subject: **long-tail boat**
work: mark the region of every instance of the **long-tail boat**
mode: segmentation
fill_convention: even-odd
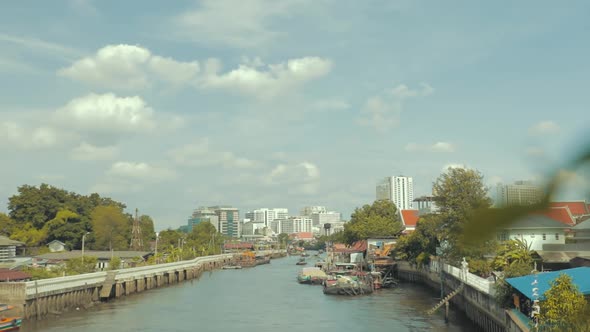
[[[22,322],[22,317],[0,317],[0,332],[9,331],[15,331],[19,330]],[[0,312],[3,312],[8,311],[14,309],[14,307],[6,304],[0,304]]]

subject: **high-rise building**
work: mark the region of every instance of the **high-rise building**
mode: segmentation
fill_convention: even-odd
[[[431,196],[420,196],[422,197],[415,198],[413,201],[413,207],[418,210],[420,215],[427,214],[435,213],[439,210],[436,204],[435,197]]]
[[[310,217],[311,217],[313,226],[318,226],[323,227],[323,224],[327,223],[331,223],[340,222],[341,220],[341,214],[338,212],[332,211],[328,211],[330,212],[316,213],[312,213]]]
[[[289,234],[304,232],[312,232],[312,219],[308,217],[304,216],[297,216],[295,217],[290,217],[287,219],[278,219],[271,222],[271,227],[272,231],[276,234],[284,233]]]
[[[498,183],[497,188],[496,205],[499,206],[528,205],[538,203],[542,201],[544,193],[541,187],[535,185],[530,181],[517,181],[512,184],[506,184]]]
[[[270,209],[266,208],[263,208],[247,212],[245,216],[247,218],[254,222],[263,222],[265,225],[265,227],[270,227],[270,222],[276,219],[284,219],[288,218],[288,209],[284,208],[276,208]]]
[[[194,226],[202,222],[209,222],[215,227],[218,232],[220,232],[219,223],[219,219],[215,211],[206,207],[200,207],[194,211],[192,215],[188,220],[188,231],[190,232]]]
[[[376,186],[376,200],[390,200],[395,204],[398,210],[412,209],[413,195],[413,177],[397,176],[390,176],[392,177],[387,177],[378,182]]]
[[[230,206],[213,206],[208,209],[213,210],[219,219],[218,224],[219,224],[218,228],[219,232],[229,237],[239,237],[240,226],[239,211],[238,209]]]
[[[310,216],[314,213],[326,213],[327,211],[325,206],[305,206],[301,211],[301,216]]]

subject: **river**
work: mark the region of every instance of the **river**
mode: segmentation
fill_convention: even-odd
[[[402,283],[395,289],[380,290],[371,295],[356,297],[325,296],[320,286],[300,285],[295,280],[300,267],[295,265],[297,256],[273,260],[269,264],[243,270],[221,270],[204,273],[200,279],[149,291],[95,306],[87,310],[65,314],[58,317],[50,317],[39,322],[25,321],[21,330],[25,332],[54,332],[75,331],[94,332],[117,331],[202,331],[209,332],[224,331],[263,332],[292,331],[372,331],[477,331],[462,313],[451,310],[449,324],[445,324],[441,312],[429,317],[423,313],[436,303],[436,293],[421,286],[409,283]]]

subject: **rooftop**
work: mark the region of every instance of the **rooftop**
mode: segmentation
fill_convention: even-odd
[[[551,207],[544,211],[537,212],[536,214],[540,214],[567,225],[571,226],[575,225],[575,220],[571,212],[567,206],[563,206],[559,207]]]
[[[22,242],[16,241],[9,238],[5,236],[1,236],[0,234],[0,246],[22,246],[25,244]]]
[[[512,224],[504,227],[506,229],[543,229],[564,229],[568,227],[565,224],[547,216],[538,214],[533,214],[520,219]]]
[[[415,227],[419,219],[419,217],[418,210],[400,210],[400,214],[402,223],[407,227]]]
[[[583,200],[581,201],[574,201],[556,202],[552,202],[550,203],[550,207],[568,207],[572,215],[577,216],[586,215],[590,214],[590,212],[588,209],[588,205],[585,203],[587,202]]]
[[[538,289],[539,299],[542,300],[545,298],[544,293],[551,287],[550,282],[557,278],[560,274],[565,274],[571,277],[573,282],[582,294],[586,295],[590,294],[590,267],[579,267],[577,268],[567,269],[558,271],[546,272],[542,272],[535,275],[530,275],[519,277],[506,279],[507,282],[530,299],[533,299],[532,289],[531,285],[536,278],[538,283],[536,286]]]

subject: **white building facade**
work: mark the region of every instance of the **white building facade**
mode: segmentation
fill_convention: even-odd
[[[520,220],[498,232],[497,237],[500,242],[513,239],[517,239],[527,243],[530,246],[531,250],[539,251],[543,250],[543,244],[565,244],[565,240],[566,236],[565,231],[569,226],[557,221],[542,215],[531,215]]]
[[[280,219],[284,219],[288,218],[288,209],[284,208],[274,208],[270,209],[266,208],[257,209],[252,211],[247,212],[245,217],[249,219],[254,222],[263,222],[265,225],[265,227],[270,227],[273,220]]]
[[[290,217],[286,219],[278,219],[271,222],[271,229],[275,234],[279,234],[283,233],[290,234],[304,232],[312,232],[312,219],[308,217],[302,216],[298,216],[296,217]]]
[[[376,186],[376,200],[390,200],[395,204],[398,210],[412,209],[414,197],[413,188],[413,178],[404,176],[390,176],[392,177],[387,177],[378,182]]]
[[[323,224],[328,223],[333,223],[340,222],[341,220],[341,214],[338,212],[332,211],[328,211],[330,212],[318,213],[312,213],[310,217],[311,217],[313,226],[318,226],[323,227]]]
[[[544,194],[542,188],[533,184],[531,181],[517,181],[512,184],[503,184],[499,183],[497,186],[496,201],[496,206],[532,205],[542,201]]]

